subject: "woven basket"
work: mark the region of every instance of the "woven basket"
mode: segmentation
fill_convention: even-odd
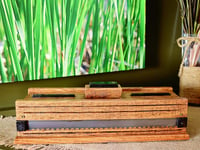
[[[188,98],[188,102],[191,104],[195,104],[199,105],[200,103],[200,67],[183,67],[182,73],[180,77],[180,96]]]

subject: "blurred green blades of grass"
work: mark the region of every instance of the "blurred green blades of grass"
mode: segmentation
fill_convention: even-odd
[[[76,64],[75,66],[76,60],[76,55],[78,50],[77,47],[81,32],[82,27],[84,22],[85,17],[86,19],[87,13],[87,9],[90,8],[91,1],[88,1],[84,2],[80,0],[77,2],[73,4],[76,5],[77,5],[78,2],[78,6],[77,9],[79,10],[75,10],[72,12],[73,16],[72,16],[74,19],[74,26],[73,24],[70,26],[73,26],[73,29],[70,30],[75,30],[74,37],[68,60],[69,60],[69,64],[70,64],[68,68],[68,76],[72,75],[76,75]]]
[[[96,60],[98,56],[97,53],[98,55],[99,46],[98,42],[99,42],[100,22],[99,23],[100,15],[99,17],[100,13],[100,9],[99,6],[100,8],[99,1],[101,0],[96,0],[94,6],[95,4],[94,10],[93,21],[93,25],[92,32],[93,30],[92,41],[92,54],[90,62],[90,66],[89,71],[90,74],[95,73],[96,73],[96,67],[95,69],[96,64]]]
[[[123,70],[125,69],[124,62],[124,56],[122,48],[122,39],[121,41],[122,35],[121,27],[123,22],[122,21],[123,12],[124,8],[124,0],[122,4],[117,3],[117,1],[113,1],[114,7],[114,11],[116,12],[114,12],[116,19],[115,18],[116,22],[114,24],[113,28],[114,28],[113,32],[116,32],[116,36],[115,34],[112,34],[113,38],[114,39],[112,39],[114,43],[113,44],[113,49],[111,59],[110,65],[109,72],[113,71],[113,68],[115,71],[114,67],[115,69],[115,64],[120,65],[119,68],[119,70]],[[116,49],[119,50],[119,55],[116,54]],[[118,42],[119,40],[119,44]],[[117,56],[119,57],[116,57]]]
[[[123,35],[125,35],[124,40],[125,43],[123,44],[126,46],[124,54],[125,58],[125,61],[129,64],[131,64],[130,60],[131,58],[131,51],[132,51],[131,47],[132,49],[131,44],[131,5],[130,0],[127,0],[127,11],[126,15],[125,26],[126,26],[124,30],[125,30],[126,34]],[[128,65],[126,68],[129,69]]]
[[[92,2],[88,12],[88,15],[85,27],[84,35],[83,40],[81,46],[80,53],[79,57],[80,57],[78,64],[77,71],[78,74],[80,74],[81,65],[83,60],[83,56],[85,51],[85,46],[88,33],[89,29],[90,22],[91,18],[92,10],[94,5],[92,4],[95,2]]]
[[[30,64],[28,57],[28,53],[26,47],[25,39],[24,26],[23,21],[24,23],[24,17],[21,16],[24,16],[20,14],[20,10],[22,12],[26,11],[24,9],[24,4],[20,3],[21,5],[18,6],[16,0],[12,0],[12,4],[14,13],[16,26],[19,36],[19,40],[21,48],[20,51],[21,58],[20,60],[20,64],[22,71],[22,72],[26,72],[27,68]],[[25,79],[28,79],[27,76],[26,77],[23,73]]]
[[[46,57],[45,59],[45,54],[48,48],[48,40],[46,32],[47,32],[46,20],[45,15],[46,5],[46,1],[42,1],[42,16],[41,25],[42,23],[41,28],[41,44],[42,42],[41,47],[40,62],[40,79],[44,79],[45,77],[45,69],[46,71],[45,63]]]
[[[122,7],[118,9],[120,10],[116,9],[119,7],[117,7],[117,3],[118,2],[114,1],[115,7],[116,16],[117,20],[118,32],[119,48],[119,57],[120,65],[119,70],[125,70],[124,54],[123,52],[122,43],[122,33],[123,35],[122,31],[122,27],[123,21],[122,19],[121,21],[124,10],[124,6],[125,0],[123,0],[123,3],[119,5]],[[119,10],[119,14],[118,12]]]
[[[55,5],[55,0],[50,0],[52,1],[47,0],[46,3],[47,8],[46,12],[47,10],[47,15],[48,25],[50,29],[51,48],[51,57],[50,61],[51,71],[50,76],[51,78],[55,78],[57,74],[59,77],[59,67],[58,63],[57,48],[57,47],[56,29],[57,29],[55,22],[56,24],[55,17],[55,10],[54,3]]]
[[[30,0],[26,1],[26,12],[25,17],[26,15],[26,21],[28,21],[24,24],[26,24],[26,37],[27,41],[26,46],[27,46],[29,59],[30,65],[28,71],[29,69],[29,79],[35,79],[35,71],[36,73],[35,64],[35,60],[34,43],[33,26],[33,0]]]
[[[35,13],[34,34],[34,41],[35,39],[34,43],[35,51],[34,57],[35,55],[35,79],[39,79],[40,75],[40,41],[41,43],[40,39],[41,35],[40,36],[41,32],[41,28],[42,12],[42,1],[40,0],[36,0],[36,8]]]
[[[5,65],[7,72],[6,72],[8,80],[12,80],[14,78],[20,81],[24,79],[39,79],[57,77],[76,75],[85,74],[89,68],[88,73],[95,73],[115,71],[126,70],[144,67],[145,51],[145,4],[146,0],[93,0],[86,1],[80,0],[73,1],[69,0],[0,0],[0,12],[2,16],[0,20],[3,24],[6,40],[6,47],[3,52],[2,57],[6,57],[6,64],[0,64],[1,66]],[[3,39],[4,35],[0,35]]]
[[[76,23],[80,7],[80,0],[74,1],[67,0],[69,1],[67,1],[66,18],[66,45],[64,53],[64,62],[63,75],[66,76],[71,75],[71,70],[70,70],[72,63],[70,62],[70,58],[73,51],[72,50],[73,42],[75,34],[76,28]]]
[[[13,16],[12,8],[9,9],[7,8],[8,6],[11,7],[11,5],[6,3],[10,3],[10,1],[7,1],[1,0],[0,5],[0,10],[2,18],[2,20],[7,41],[9,44],[11,48],[11,55],[14,57],[11,57],[11,61],[13,65],[14,71],[16,68],[16,72],[13,73],[17,76],[18,81],[23,81],[23,76],[20,65],[18,56],[17,55],[17,47],[16,36],[15,38],[13,34],[16,34],[17,31],[15,29],[12,23],[14,22],[13,17],[7,17],[11,15]],[[12,12],[7,12],[10,11]],[[10,15],[7,14],[9,13]],[[8,19],[10,18],[11,20]]]
[[[0,41],[2,41],[4,36],[4,33],[2,21],[1,19],[2,17],[1,16],[1,12],[0,14]]]
[[[112,8],[113,4],[112,0],[109,0],[108,4],[107,2],[108,8],[108,13],[109,11],[108,16],[109,16],[108,27],[108,31],[107,31],[108,33],[106,39],[107,37],[107,42],[106,46],[107,45],[106,47],[107,49],[105,53],[104,69],[105,72],[109,72],[110,68],[109,65],[110,67],[110,53],[112,41],[111,42],[112,38],[111,40],[112,37],[111,34],[113,31],[113,27],[112,29],[113,23],[113,19],[112,15],[113,17],[113,12],[114,12]]]
[[[0,72],[1,80],[4,82],[8,82],[7,74],[6,73],[6,69],[4,65],[2,54],[3,53],[1,53],[4,47],[3,46],[3,42],[1,43],[0,41]]]
[[[145,66],[145,31],[146,23],[145,19],[146,21],[146,17],[145,13],[146,15],[145,10],[146,12],[145,8],[146,9],[145,5],[146,7],[145,3],[146,5],[146,0],[140,0],[140,28],[139,26],[140,32],[139,30],[140,36],[140,61],[139,65],[140,63],[140,68],[144,68]]]
[[[7,47],[9,47],[7,42],[4,43],[4,49],[2,57],[3,55],[4,57],[6,62],[5,62],[5,66],[7,69],[7,73],[6,71],[8,80],[9,81],[11,82],[12,81],[13,69],[12,64],[9,62],[11,62],[8,49],[10,49]],[[7,81],[2,80],[3,83]],[[4,64],[2,65],[3,67],[4,65]]]

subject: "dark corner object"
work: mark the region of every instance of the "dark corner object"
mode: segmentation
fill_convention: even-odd
[[[187,127],[187,117],[182,117],[184,118],[177,118],[177,122],[176,123],[177,127],[182,128],[183,127]]]
[[[34,94],[33,93],[32,98],[46,98],[53,97],[53,98],[57,97],[61,98],[64,97],[62,98],[69,97],[75,97],[75,94]]]
[[[131,96],[170,96],[170,93],[132,93]]]
[[[115,81],[109,81],[105,82],[89,82],[89,87],[92,88],[113,88],[118,87],[118,83]]]
[[[16,125],[17,131],[25,131],[29,129],[28,122],[29,121],[16,121]]]

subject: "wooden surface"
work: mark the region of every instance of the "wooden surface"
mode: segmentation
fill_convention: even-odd
[[[182,73],[180,77],[180,96],[182,96],[188,98],[188,102],[191,103],[196,104],[200,104],[200,67],[183,67],[183,69]]]
[[[39,88],[28,88],[28,95],[39,94],[80,94],[85,92],[85,89],[83,88],[41,88],[37,87]]]
[[[28,95],[31,96],[35,94],[76,94],[74,95],[80,94],[84,94],[85,96],[85,98],[93,99],[98,98],[120,98],[122,93],[122,89],[120,85],[119,84],[117,88],[90,88],[89,85],[86,85],[85,88],[29,88],[28,91]]]
[[[113,99],[108,98],[100,99],[86,99],[84,94],[89,93],[95,97],[95,92],[101,92],[106,93],[105,90],[106,88],[89,88],[87,84],[86,89],[82,88],[37,88],[31,88],[28,93],[29,97],[24,100],[16,100],[16,119],[19,120],[100,120],[123,119],[141,119],[172,118],[187,117],[187,99],[181,98],[174,94],[172,87],[144,87],[146,88],[138,87],[112,88],[111,93],[111,97],[113,97],[112,93],[113,94],[119,93],[117,97],[121,96],[121,98]],[[66,94],[68,93],[77,95],[71,98],[32,98],[31,95],[36,94]],[[132,93],[168,93],[171,95],[163,96],[131,96]],[[90,91],[92,89],[95,91]],[[85,91],[89,90],[89,92]]]
[[[89,136],[75,137],[77,136],[71,137],[56,137],[52,136],[46,137],[19,137],[17,136],[14,143],[17,144],[55,144],[74,143],[72,144],[79,143],[100,143],[119,142],[135,142],[154,141],[161,141],[180,140],[185,140],[189,139],[189,135],[187,134],[182,133],[178,134],[168,134],[148,135],[150,134],[142,135],[123,135],[105,136]]]
[[[125,128],[79,128],[75,129],[69,128],[57,129],[51,128],[53,129],[34,129],[25,131],[21,131],[17,133],[18,136],[33,137],[42,137],[51,135],[56,136],[65,136],[69,137],[78,136],[95,136],[99,135],[103,136],[116,135],[130,135],[130,134],[134,135],[159,134],[175,134],[179,133],[186,134],[186,128],[170,127],[129,127]]]
[[[18,132],[18,135],[33,134],[50,133],[63,133],[67,134],[74,133],[92,133],[103,132],[101,133],[110,132],[147,132],[147,131],[151,132],[168,131],[175,131],[186,132],[186,128],[178,128],[177,126],[171,127],[159,127],[161,126],[153,127],[148,126],[146,127],[126,127],[114,128],[116,127],[110,128],[61,128],[57,129],[53,128],[39,129],[33,129],[25,131],[22,131]]]
[[[90,99],[105,98],[112,98],[117,99],[115,98],[120,98],[122,93],[122,89],[120,85],[119,84],[117,88],[90,88],[89,85],[85,85],[85,98]]]
[[[163,98],[161,97],[156,99],[135,98],[119,99],[112,100],[108,99],[98,99],[94,100],[84,99],[83,100],[79,99],[54,100],[54,99],[45,100],[41,99],[33,100],[34,99],[28,100],[16,100],[16,119],[19,120],[98,120],[121,119],[137,119],[160,118],[170,118],[187,117],[187,99],[177,98]]]
[[[29,95],[25,100],[16,100],[16,120],[108,120],[131,119],[152,119],[175,118],[187,117],[187,108],[188,100],[177,96],[170,87],[163,87],[159,88],[155,87],[141,88],[142,87],[132,88],[127,87],[122,89],[118,88],[105,92],[105,89],[99,90],[95,88],[92,92],[86,85],[85,91],[81,88],[65,89],[59,88],[48,90],[50,89],[39,89],[38,93],[36,88],[29,90]],[[185,140],[189,138],[185,128],[169,127],[142,127],[138,128],[134,127],[124,128],[114,128],[105,128],[67,129],[52,129],[30,130],[19,132],[15,142],[17,144],[40,144],[63,143],[87,143],[122,142],[145,141],[181,140]],[[67,94],[65,93],[75,94],[75,98],[32,98],[31,95],[36,94]],[[131,96],[132,93],[169,93],[169,95],[161,96]],[[106,98],[86,99],[88,98],[87,94],[93,97],[96,97],[98,92],[107,93]],[[120,94],[114,99],[109,99],[118,92]]]

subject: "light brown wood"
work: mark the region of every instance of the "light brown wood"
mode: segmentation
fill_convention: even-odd
[[[144,126],[146,127],[131,127],[111,128],[72,128],[66,128],[48,129],[33,129],[25,131],[21,131],[17,133],[21,133],[21,135],[26,134],[24,133],[28,134],[45,133],[80,133],[84,132],[88,133],[89,132],[93,133],[98,132],[128,132],[132,131],[133,132],[143,132],[148,131],[153,132],[166,131],[175,131],[186,132],[186,128],[178,128],[177,126],[171,127],[173,126],[165,127],[159,127],[161,126],[153,127],[148,127]]]
[[[194,104],[200,104],[200,87],[198,88],[188,88],[184,87],[186,88],[182,89],[181,95],[188,98],[188,102]]]
[[[29,88],[28,91],[28,95],[39,94],[83,94],[85,93],[85,89],[84,87],[80,88],[67,88],[61,87],[55,88],[37,87],[35,88]],[[172,87],[123,87],[121,88],[123,92],[141,93],[160,93],[167,92],[172,93],[173,91]],[[103,89],[101,88],[92,88],[95,89]],[[86,85],[87,88],[89,88],[89,85]],[[107,88],[102,88],[105,89],[109,89]],[[120,88],[120,85],[119,86]]]
[[[70,133],[62,132],[58,133],[50,132],[33,133],[35,134],[31,133],[18,133],[18,136],[23,137],[46,137],[50,136],[59,137],[82,137],[87,136],[85,137],[90,136],[111,136],[128,135],[154,135],[171,134],[184,134],[187,132],[181,131],[177,131],[179,130],[175,131],[171,130],[165,131],[159,130],[161,131],[151,131],[145,130],[147,131],[139,132],[134,131],[120,132],[86,132],[88,133],[84,132],[78,132]]]
[[[169,92],[169,93],[173,92],[173,88],[171,87],[123,87],[122,90],[124,92],[140,93],[162,93]]]
[[[151,119],[164,118],[172,118],[187,117],[187,112],[184,110],[179,110],[175,111],[154,111],[144,112],[146,111],[138,112],[103,112],[81,113],[38,113],[20,113],[16,115],[16,119],[19,120],[98,120],[125,119],[148,119],[153,118]]]
[[[188,98],[189,103],[196,104],[200,104],[200,67],[183,67],[182,73],[180,77],[180,86],[179,84],[180,90],[180,96]]]
[[[172,134],[154,135],[150,135],[146,134],[148,135],[131,135],[105,136],[93,136],[75,137],[56,137],[52,136],[46,137],[19,137],[17,136],[14,143],[17,144],[55,144],[74,143],[99,143],[118,142],[133,142],[152,141],[161,141],[180,140],[185,140],[189,139],[189,135],[187,134]]]
[[[187,108],[188,100],[185,98],[181,98],[176,95],[171,87],[148,87],[142,88],[138,87],[112,88],[89,88],[88,85],[84,88],[39,88],[39,90],[36,88],[30,89],[27,97],[23,100],[16,100],[16,120],[71,120],[108,120],[131,119],[153,119],[174,118],[187,117]],[[17,132],[18,135],[15,141],[16,144],[45,144],[68,143],[87,143],[122,142],[145,141],[181,140],[185,140],[189,138],[185,128],[169,127],[138,127],[118,128],[112,127],[114,128],[109,128],[63,129],[45,129],[29,130],[21,132]],[[75,98],[32,98],[32,94],[75,94]],[[132,93],[170,93],[170,96],[131,96]],[[95,98],[96,99],[86,99],[89,98]],[[109,99],[114,98],[116,99]]]
[[[62,113],[60,112],[66,113],[70,113],[74,112],[75,113],[80,112],[78,113],[87,112],[127,112],[146,111],[168,111],[172,110],[173,111],[187,109],[187,106],[185,105],[156,105],[154,106],[116,106],[110,106],[112,107],[106,106],[93,107],[87,106],[88,107],[70,106],[72,107],[64,106],[56,106],[52,107],[46,106],[17,106],[16,109],[17,113],[31,113],[35,112],[40,113],[49,112],[57,112]]]
[[[39,94],[81,94],[85,92],[85,88],[66,88],[62,87],[58,88],[41,88],[37,87],[39,88],[29,88],[28,91],[28,95]]]
[[[157,134],[176,133],[186,133],[186,128],[168,127],[129,127],[127,128],[89,128],[67,129],[69,128],[61,129],[35,129],[24,131],[18,132],[17,135],[20,136],[47,136],[51,135],[56,136],[68,136],[68,135],[72,136],[76,134],[77,135],[81,134],[84,135],[90,134],[91,135],[95,135],[95,134],[100,136],[101,132],[103,136],[108,135],[112,133],[127,134],[132,134],[136,135],[141,134]]]
[[[139,106],[150,105],[164,105],[168,104],[175,105],[181,104],[179,105],[186,105],[188,101],[186,98],[170,98],[166,99],[161,97],[158,99],[144,99],[146,98],[140,99],[135,99],[131,98],[123,99],[98,99],[94,100],[86,99],[71,99],[59,100],[59,104],[57,99],[42,99],[32,100],[34,99],[26,100],[16,100],[16,106],[85,106],[122,106],[131,105],[136,106],[141,105]]]
[[[115,98],[120,98],[122,93],[122,89],[119,84],[117,88],[90,88],[89,85],[85,85],[85,98],[89,99],[106,98],[110,99],[112,98],[117,99]]]

